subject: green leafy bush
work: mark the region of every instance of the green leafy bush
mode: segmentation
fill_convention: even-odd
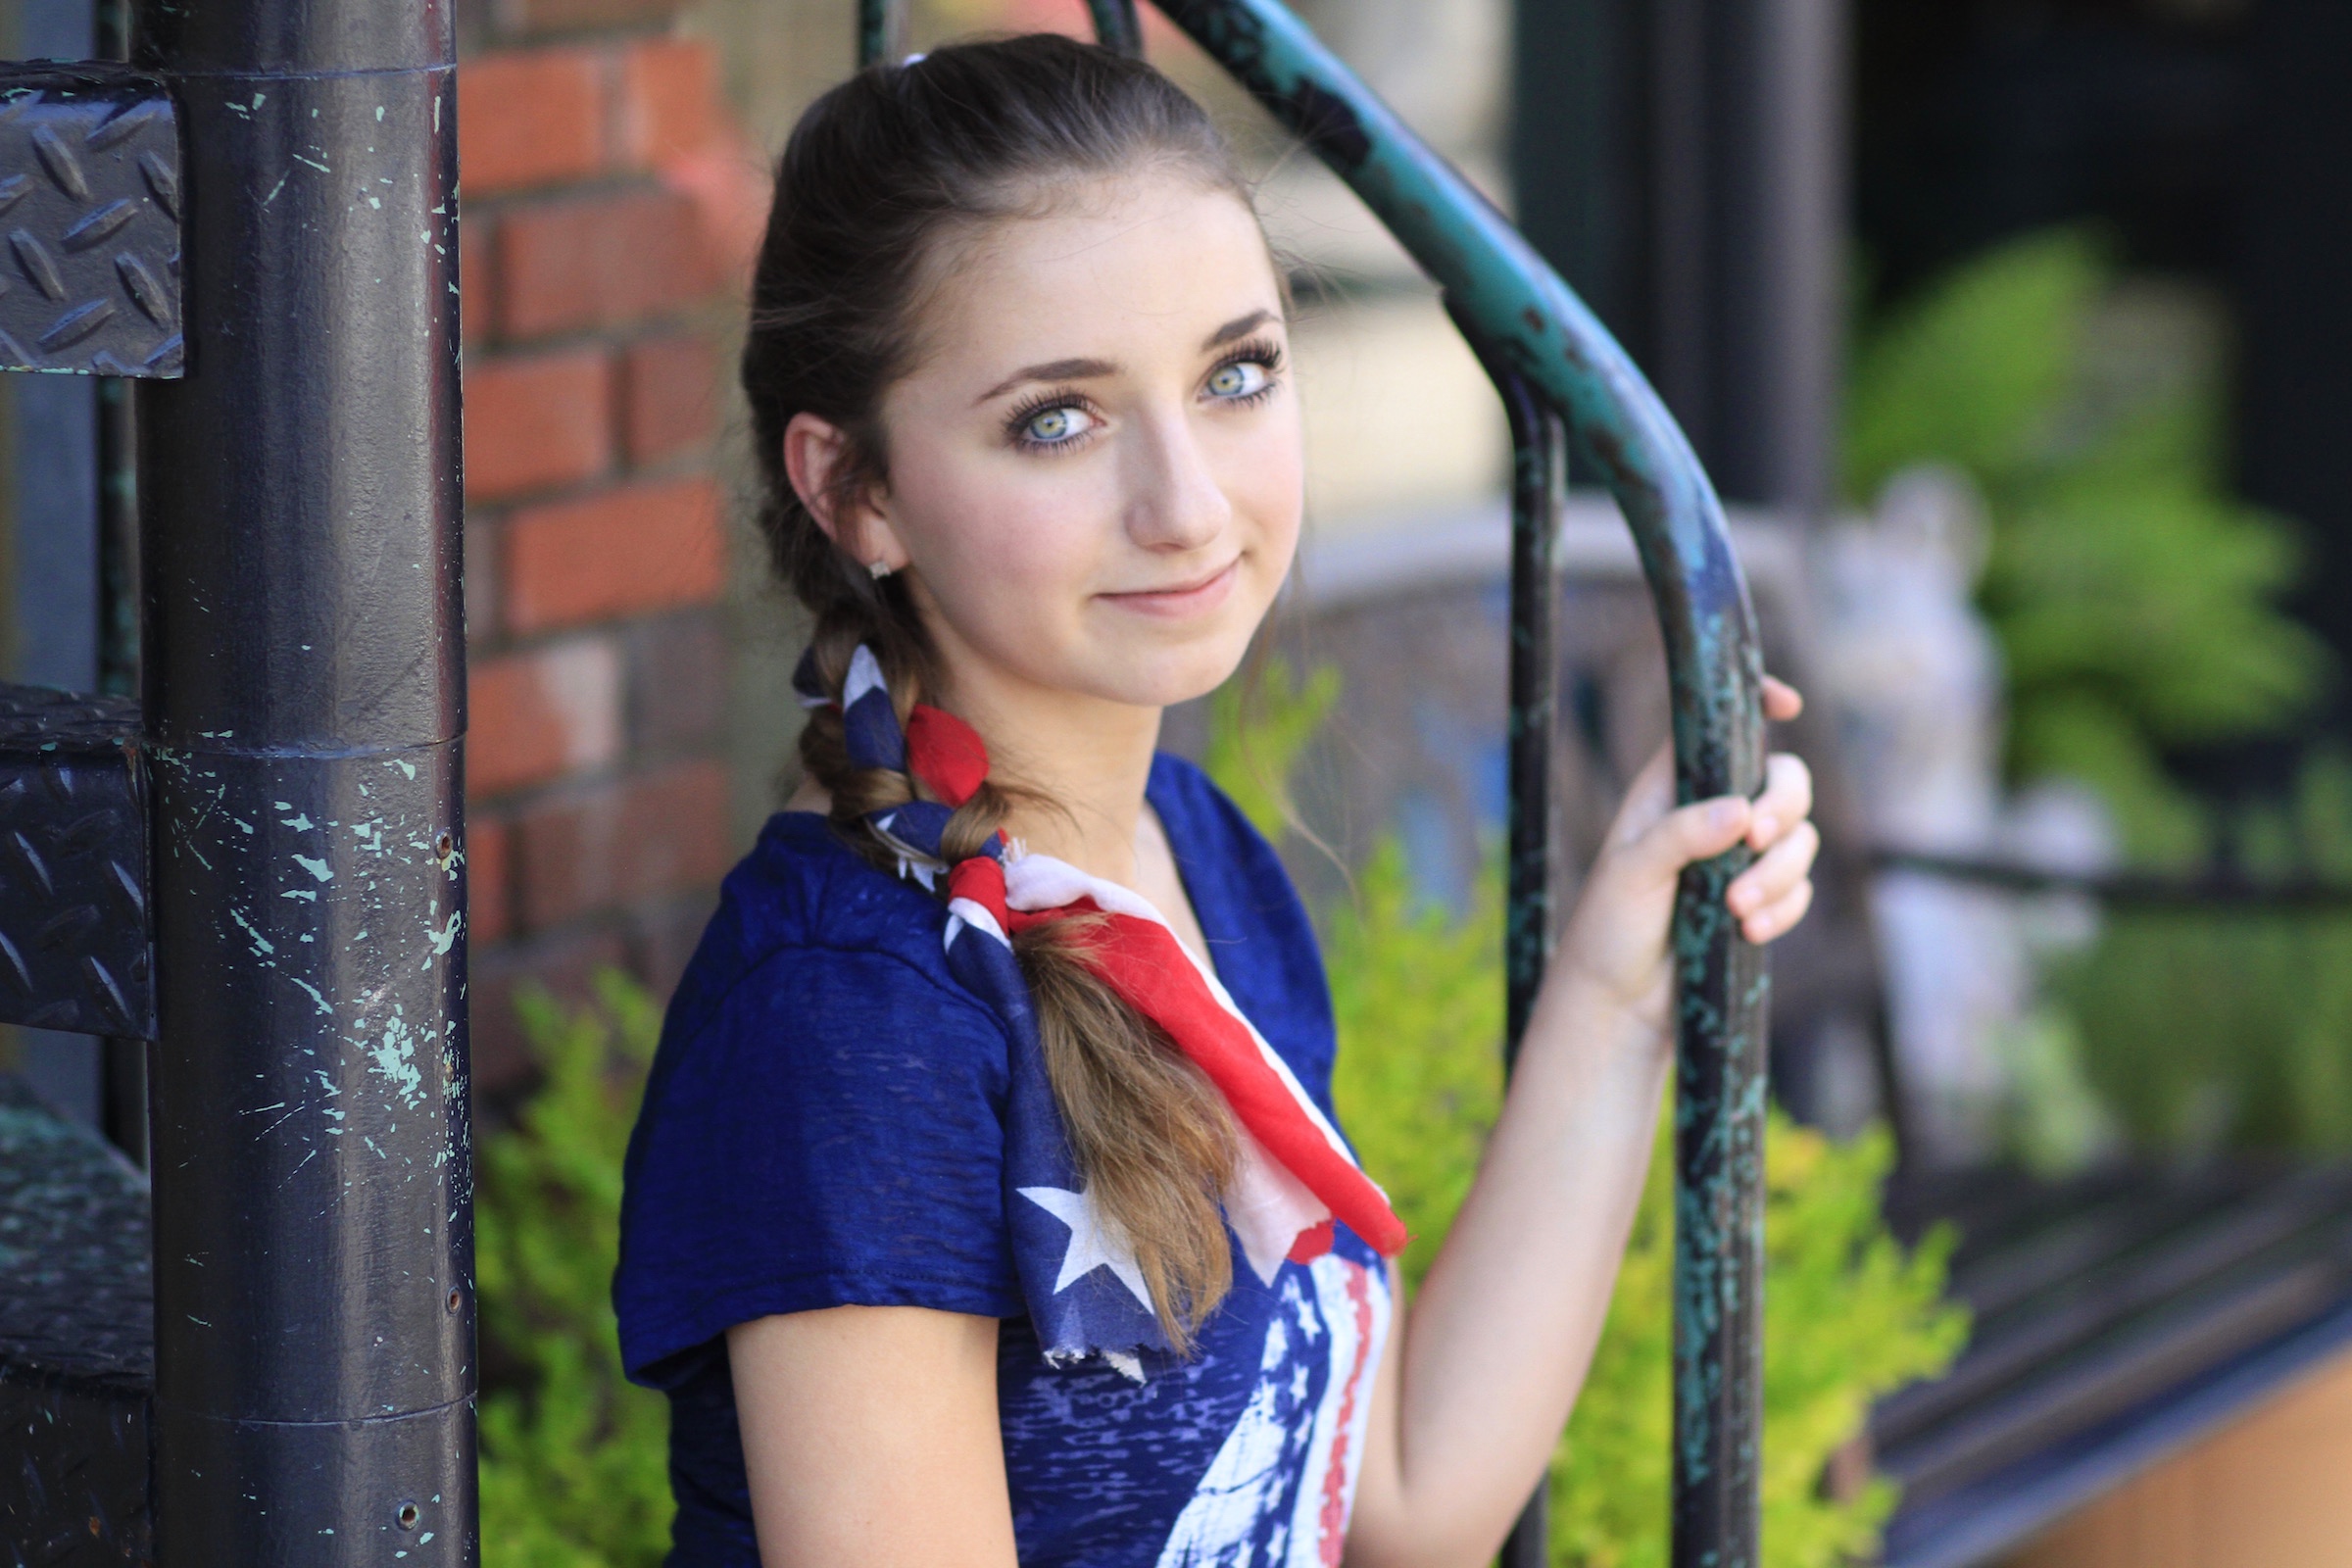
[[[522,1386],[488,1392],[480,1410],[482,1541],[490,1568],[655,1568],[666,1551],[673,1505],[666,1473],[667,1410],[664,1396],[625,1382],[609,1290],[616,1257],[622,1158],[660,1029],[660,1008],[640,986],[613,972],[597,982],[597,1004],[566,1011],[542,994],[526,994],[518,1003],[531,1052],[544,1077],[513,1125],[482,1140],[476,1196],[477,1266],[482,1334],[494,1353],[522,1369]]]
[[[1874,1398],[1946,1365],[1965,1338],[1965,1315],[1940,1300],[1948,1243],[1939,1237],[1907,1254],[1885,1229],[1877,1199],[1892,1151],[1883,1131],[1838,1146],[1774,1113],[1767,1136],[1765,1568],[1824,1568],[1867,1557],[1895,1497],[1884,1481],[1846,1497],[1826,1496],[1820,1483],[1831,1454],[1857,1433]],[[1356,899],[1330,913],[1327,950],[1341,1043],[1334,1091],[1344,1124],[1416,1238],[1403,1262],[1408,1284],[1417,1284],[1468,1188],[1500,1101],[1502,897],[1498,871],[1482,876],[1467,913],[1458,917],[1415,899],[1400,851],[1385,843],[1359,875]],[[1667,1562],[1671,1363],[1672,1175],[1664,1127],[1599,1348],[1552,1473],[1552,1557],[1570,1568],[1640,1568]]]
[[[2233,499],[2227,487],[2218,366],[2177,365],[2102,383],[2091,345],[2124,285],[2110,257],[2084,230],[2028,235],[1961,267],[1862,333],[1848,399],[1844,459],[1848,494],[1863,501],[1903,466],[1936,461],[1967,472],[1987,503],[1992,548],[1980,597],[2007,662],[2011,768],[2021,778],[2067,775],[2094,786],[2115,812],[2128,853],[2144,862],[2186,866],[2228,858],[2254,876],[2314,875],[2352,880],[2352,766],[2324,756],[2308,764],[2297,799],[2227,815],[2196,801],[2164,768],[2167,750],[2280,730],[2303,711],[2329,670],[2316,640],[2276,607],[2297,571],[2296,542],[2286,522]],[[2319,910],[2109,908],[2099,940],[2053,969],[2054,1010],[2033,1020],[2029,1044],[2059,1088],[2085,1082],[2132,1142],[2144,1149],[2201,1151],[2230,1146],[2321,1152],[2352,1150],[2352,917]]]
[[[1338,668],[1323,666],[1301,683],[1287,660],[1268,658],[1253,672],[1228,682],[1210,697],[1209,732],[1203,765],[1260,833],[1275,839],[1296,822],[1289,790],[1301,754],[1320,731],[1341,689]]]
[[[594,1005],[568,1011],[538,996],[522,1004],[526,1032],[545,1078],[514,1125],[484,1140],[477,1212],[483,1331],[528,1377],[485,1397],[482,1416],[484,1557],[492,1568],[652,1568],[667,1544],[664,1401],[622,1379],[608,1288],[615,1253],[621,1158],[660,1026],[655,1003],[624,976],[605,975]],[[1906,1256],[1884,1230],[1876,1201],[1888,1145],[1877,1134],[1840,1148],[1775,1119],[1768,1141],[1770,1252],[1767,1295],[1766,1568],[1824,1568],[1868,1550],[1892,1498],[1884,1485],[1842,1500],[1819,1494],[1827,1456],[1857,1430],[1871,1398],[1948,1360],[1962,1333],[1958,1313],[1938,1304],[1944,1253],[1938,1242]],[[1491,867],[1462,915],[1417,900],[1399,848],[1383,843],[1358,876],[1354,897],[1329,912],[1327,954],[1341,1042],[1335,1096],[1351,1134],[1417,1239],[1402,1262],[1415,1284],[1466,1193],[1500,1102],[1502,915],[1499,869]],[[1581,1568],[1627,1568],[1665,1560],[1671,1184],[1662,1141],[1602,1342],[1554,1475],[1555,1560]],[[1280,831],[1284,781],[1337,691],[1328,674],[1299,684],[1277,668],[1261,686],[1262,714],[1245,720],[1237,704],[1219,710],[1218,773],[1263,827]]]
[[[1879,1206],[1880,1186],[1892,1161],[1891,1140],[1879,1129],[1841,1145],[1790,1122],[1775,1109],[1768,1124],[1763,1499],[1763,1568],[1821,1568],[1873,1559],[1883,1524],[1898,1499],[1890,1482],[1874,1478],[1852,1495],[1831,1495],[1822,1483],[1833,1453],[1858,1434],[1875,1398],[1946,1367],[1966,1340],[1966,1313],[1941,1299],[1950,1239],[1940,1232],[1908,1254],[1886,1230]],[[1554,1561],[1582,1568],[1648,1568],[1668,1561],[1671,1355],[1672,1176],[1670,1140],[1664,1127],[1598,1351],[1555,1463],[1551,1492]]]
[[[2134,1142],[2143,1148],[2200,1152],[2227,1146],[2327,1155],[2352,1152],[2352,914],[2342,910],[2222,907],[2112,909],[2097,945],[2056,970],[2055,989],[2080,1033],[2086,1077]],[[2277,807],[2249,809],[2236,824],[2236,860],[2256,876],[2301,875],[2352,883],[2352,761],[2325,752],[2306,764],[2295,799]]]
[[[1847,395],[1842,467],[1848,496],[1865,503],[1901,467],[1933,462],[1965,471],[1984,497],[1991,522],[1990,556],[1979,596],[2007,662],[2011,768],[2023,779],[2067,774],[2098,788],[2116,813],[2130,849],[2147,861],[2193,861],[2206,846],[2204,814],[2162,765],[2165,750],[2274,732],[2305,709],[2327,669],[2321,644],[2276,604],[2298,570],[2298,547],[2286,522],[2233,498],[2225,481],[2222,392],[2211,369],[2101,382],[2088,352],[2096,322],[2117,297],[2119,270],[2091,234],[2072,228],[2028,235],[1965,264],[1860,333]]]
[[[1414,1238],[1401,1261],[1409,1288],[1417,1285],[1469,1187],[1501,1101],[1500,1045],[1505,1017],[1501,966],[1503,912],[1497,876],[1484,874],[1463,916],[1417,898],[1401,848],[1393,838],[1380,844],[1358,877],[1354,900],[1328,912],[1325,951],[1340,1042],[1333,1091],[1343,1123]]]

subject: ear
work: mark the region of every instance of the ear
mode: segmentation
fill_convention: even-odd
[[[825,534],[854,559],[871,565],[878,563],[895,571],[908,564],[908,556],[884,513],[880,486],[863,485],[845,495],[839,482],[850,453],[849,437],[838,425],[805,411],[792,416],[782,437],[785,472],[799,498]]]

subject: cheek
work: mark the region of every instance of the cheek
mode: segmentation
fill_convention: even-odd
[[[1218,481],[1232,505],[1237,518],[1253,533],[1262,571],[1277,584],[1291,564],[1302,526],[1304,465],[1300,424],[1295,394],[1265,411],[1220,458]]]
[[[1001,621],[1033,625],[1071,617],[1083,604],[1102,542],[1097,520],[1107,503],[1091,495],[1077,476],[1051,463],[1009,465],[997,458],[936,451],[903,466],[894,457],[893,493],[904,538],[935,600],[957,628],[979,642],[993,641],[986,629]]]

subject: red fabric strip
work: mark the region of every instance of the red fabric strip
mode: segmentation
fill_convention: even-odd
[[[1297,1104],[1290,1087],[1264,1058],[1246,1025],[1212,996],[1172,933],[1163,924],[1112,913],[1104,936],[1080,948],[1083,958],[1121,996],[1163,1029],[1223,1094],[1243,1126],[1344,1222],[1386,1257],[1397,1254],[1408,1239],[1403,1225],[1374,1184],[1333,1144]]]
[[[972,727],[955,715],[927,705],[916,704],[905,728],[909,769],[948,807],[961,807],[986,779],[990,763],[985,743]]]

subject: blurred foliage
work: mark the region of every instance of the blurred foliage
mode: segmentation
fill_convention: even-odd
[[[656,1003],[625,976],[604,974],[595,1004],[568,1010],[538,994],[518,1004],[541,1081],[514,1123],[483,1140],[477,1200],[477,1259],[484,1339],[525,1377],[484,1396],[481,1420],[483,1547],[490,1568],[654,1568],[667,1547],[666,1410],[662,1396],[624,1381],[608,1289],[616,1251],[621,1160],[661,1024]],[[1885,1229],[1877,1202],[1890,1149],[1881,1133],[1838,1147],[1775,1115],[1768,1134],[1766,1568],[1825,1568],[1867,1555],[1894,1497],[1883,1482],[1835,1499],[1820,1485],[1830,1454],[1856,1433],[1873,1398],[1946,1364],[1963,1337],[1962,1315],[1939,1301],[1947,1244],[1939,1237],[1906,1255]],[[1500,1102],[1502,896],[1499,866],[1490,866],[1464,914],[1416,899],[1399,847],[1385,842],[1328,922],[1327,955],[1341,1042],[1335,1096],[1350,1133],[1416,1238],[1402,1264],[1416,1285],[1468,1189]],[[1581,1568],[1629,1568],[1665,1561],[1670,1370],[1671,1149],[1663,1130],[1617,1295],[1553,1479],[1555,1560]],[[1221,783],[1271,830],[1282,826],[1282,783],[1337,695],[1334,675],[1298,682],[1278,666],[1267,671],[1255,715],[1221,700],[1212,758]]]
[[[1343,1123],[1414,1238],[1401,1260],[1408,1286],[1416,1288],[1469,1187],[1500,1102],[1504,994],[1501,969],[1503,904],[1498,870],[1481,875],[1465,914],[1418,896],[1400,845],[1392,837],[1379,845],[1357,877],[1354,898],[1326,912],[1325,949],[1340,1042],[1333,1091]]]
[[[1940,1235],[1907,1255],[1885,1229],[1877,1200],[1892,1148],[1882,1132],[1839,1147],[1774,1114],[1767,1138],[1765,1568],[1825,1568],[1869,1557],[1895,1494],[1880,1481],[1847,1497],[1829,1497],[1820,1483],[1832,1453],[1857,1434],[1874,1398],[1946,1365],[1965,1338],[1965,1316],[1940,1301],[1948,1244]],[[1344,1124],[1415,1239],[1401,1260],[1408,1289],[1417,1287],[1469,1188],[1501,1101],[1503,895],[1499,863],[1489,864],[1462,914],[1417,897],[1399,845],[1382,841],[1357,876],[1354,897],[1327,911],[1324,943],[1340,1041],[1333,1093]],[[1576,1568],[1631,1568],[1667,1561],[1672,1240],[1672,1150],[1664,1125],[1605,1330],[1553,1473],[1553,1559]],[[1217,756],[1294,757],[1314,726],[1299,719],[1307,702],[1319,717],[1333,698],[1321,676],[1300,691],[1285,677],[1267,680],[1269,736],[1231,739]],[[1219,709],[1220,725],[1235,723],[1236,709]]]
[[[1881,1527],[1898,1499],[1892,1483],[1875,1477],[1842,1498],[1829,1494],[1822,1481],[1833,1454],[1860,1432],[1872,1402],[1902,1385],[1943,1371],[1966,1341],[1967,1314],[1941,1299],[1951,1237],[1940,1231],[1907,1253],[1886,1231],[1878,1205],[1882,1183],[1892,1162],[1892,1140],[1877,1129],[1840,1146],[1773,1110],[1768,1128],[1762,1568],[1829,1568],[1875,1559]],[[1667,1562],[1671,1403],[1672,1149],[1664,1123],[1601,1343],[1555,1464],[1551,1493],[1553,1559],[1580,1568],[1662,1568]]]
[[[2080,1030],[2085,1075],[2132,1140],[2143,1147],[2196,1152],[2233,1147],[2326,1154],[2352,1152],[2352,910],[2221,907],[2111,909],[2099,942],[2057,969],[2055,990]],[[2254,874],[2352,883],[2352,762],[2340,753],[2321,753],[2307,763],[2292,802],[2246,811],[2235,824],[2235,860]]]
[[[2320,642],[2276,607],[2299,567],[2295,537],[2285,521],[2231,497],[2225,482],[2223,393],[2211,374],[2142,375],[2124,387],[2097,386],[2087,353],[2094,324],[2118,288],[2118,268],[2091,233],[2071,228],[2025,236],[1962,266],[1860,333],[1847,392],[1842,475],[1849,497],[1865,504],[1899,470],[1924,462],[1953,466],[1973,479],[1990,514],[1989,559],[1979,595],[2007,661],[2011,771],[2021,779],[2066,774],[2096,787],[2114,810],[2128,851],[2147,862],[2189,863],[2208,848],[2204,813],[2162,766],[2164,751],[2277,731],[2307,708],[2328,667]]]
[[[1289,792],[1301,753],[1321,729],[1340,691],[1340,675],[1336,667],[1320,667],[1301,684],[1287,660],[1260,655],[1262,662],[1249,668],[1240,680],[1229,681],[1211,697],[1204,767],[1261,834],[1273,840],[1298,822]]]
[[[533,1059],[544,1076],[514,1121],[481,1142],[476,1198],[476,1260],[482,1332],[491,1355],[522,1369],[523,1385],[486,1393],[480,1410],[482,1544],[490,1568],[656,1568],[667,1550],[673,1505],[667,1475],[667,1406],[663,1395],[629,1384],[623,1376],[610,1293],[616,1257],[622,1159],[662,1022],[657,1003],[625,975],[600,975],[596,1003],[567,1011],[543,994],[525,993],[517,1004]]]
[[[2024,237],[1964,265],[1861,334],[1847,401],[1844,484],[1861,501],[1912,463],[1947,464],[1971,477],[1990,514],[1990,555],[1979,595],[2007,662],[2011,772],[2022,780],[2064,774],[2093,786],[2113,811],[2128,858],[2166,867],[2230,864],[2251,877],[2352,880],[2352,765],[2337,756],[2313,757],[2292,800],[2227,810],[2197,802],[2163,766],[2167,751],[2281,731],[2304,712],[2330,669],[2317,640],[2276,607],[2299,567],[2290,525],[2228,493],[2218,365],[2142,366],[2121,384],[2100,373],[2093,341],[2124,286],[2112,258],[2087,230],[2065,229]],[[2052,961],[2052,1003],[2003,1043],[2019,1107],[2013,1149],[2031,1168],[2063,1171],[2111,1147],[2115,1130],[2143,1150],[2200,1152],[2230,1147],[2320,1152],[2352,1152],[2352,915],[2313,909],[2109,907],[2095,942]]]
[[[1965,1340],[1965,1313],[1941,1300],[1949,1240],[1940,1233],[1907,1255],[1883,1225],[1878,1197],[1893,1152],[1883,1130],[1839,1146],[1775,1112],[1768,1129],[1764,1568],[1826,1568],[1869,1558],[1896,1496],[1890,1484],[1873,1480],[1852,1496],[1829,1496],[1821,1481],[1833,1453],[1857,1434],[1875,1398],[1947,1365]],[[1415,1238],[1402,1262],[1409,1288],[1418,1285],[1469,1187],[1500,1100],[1502,879],[1491,869],[1462,917],[1415,899],[1400,851],[1385,842],[1360,874],[1355,901],[1331,912],[1327,951],[1341,1042],[1333,1090],[1344,1124]],[[1552,1471],[1552,1559],[1569,1568],[1646,1568],[1667,1563],[1671,1413],[1672,1150],[1665,1120],[1600,1345]]]

